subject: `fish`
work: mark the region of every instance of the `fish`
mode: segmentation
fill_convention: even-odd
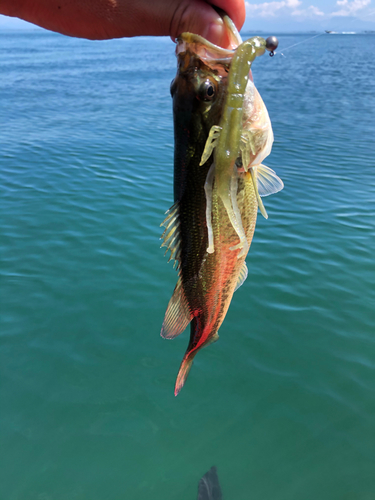
[[[197,500],[222,500],[222,493],[217,473],[217,469],[214,465],[209,471],[205,473],[200,480],[198,486],[198,493]]]
[[[212,127],[224,127],[223,118],[227,112],[227,94],[232,62],[236,48],[223,49],[194,34],[184,32],[177,40],[176,53],[178,60],[177,74],[171,85],[173,105],[175,148],[174,157],[174,202],[161,225],[165,227],[162,237],[166,252],[170,251],[169,261],[173,259],[178,271],[178,280],[166,311],[161,332],[163,338],[172,339],[180,335],[190,323],[190,339],[177,376],[174,394],[178,396],[190,371],[195,356],[200,349],[218,340],[218,331],[227,313],[234,291],[240,287],[248,275],[245,259],[254,234],[260,196],[275,191],[273,171],[267,173],[272,179],[259,175],[259,166],[253,173],[253,168],[269,140],[272,129],[268,118],[267,126],[268,136],[263,129],[262,141],[250,140],[251,147],[243,154],[235,153],[236,159],[232,178],[230,200],[240,215],[241,225],[247,243],[245,252],[238,244],[239,235],[222,200],[219,188],[220,177],[215,174],[215,152],[207,147]],[[244,135],[252,129],[255,133],[253,139],[262,128],[266,109],[249,77],[242,100],[244,108],[236,127],[244,130]],[[230,19],[225,16],[224,20],[230,33],[232,47],[239,47],[243,41]],[[282,185],[281,179],[278,188]]]

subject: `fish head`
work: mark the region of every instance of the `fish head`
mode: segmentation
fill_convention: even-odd
[[[174,120],[182,119],[185,126],[183,129],[186,130],[186,124],[198,123],[205,130],[209,129],[218,119],[223,102],[227,72],[222,66],[221,71],[208,65],[187,47],[183,52],[179,53],[177,74],[171,85],[171,93],[173,101]]]
[[[174,181],[175,201],[180,200],[191,175],[196,176],[202,172],[204,179],[210,165],[209,160],[206,165],[199,166],[209,132],[213,125],[219,125],[226,91],[228,72],[233,55],[233,51],[224,49],[212,44],[200,36],[189,33],[183,33],[177,40],[176,53],[178,61],[176,76],[171,84],[171,92],[173,105],[175,149],[174,166]]]

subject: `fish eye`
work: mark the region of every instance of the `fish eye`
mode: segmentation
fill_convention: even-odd
[[[176,86],[175,84],[175,80],[174,78],[171,82],[170,87],[170,91],[172,98],[175,91]]]
[[[204,100],[205,101],[210,101],[214,98],[216,91],[215,85],[214,85],[210,79],[206,79],[208,80],[204,81],[200,88],[200,98]]]

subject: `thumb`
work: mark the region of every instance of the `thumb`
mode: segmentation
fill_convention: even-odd
[[[170,27],[170,35],[173,40],[183,32],[189,32],[200,35],[212,43],[226,48],[230,42],[227,31],[222,19],[213,7],[204,1],[196,0],[184,0],[179,2],[171,20]]]

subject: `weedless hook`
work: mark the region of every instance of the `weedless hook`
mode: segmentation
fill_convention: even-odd
[[[278,40],[275,36],[271,36],[266,39],[266,48],[269,52],[270,50],[270,57],[272,57],[276,54],[274,52],[278,46]]]

